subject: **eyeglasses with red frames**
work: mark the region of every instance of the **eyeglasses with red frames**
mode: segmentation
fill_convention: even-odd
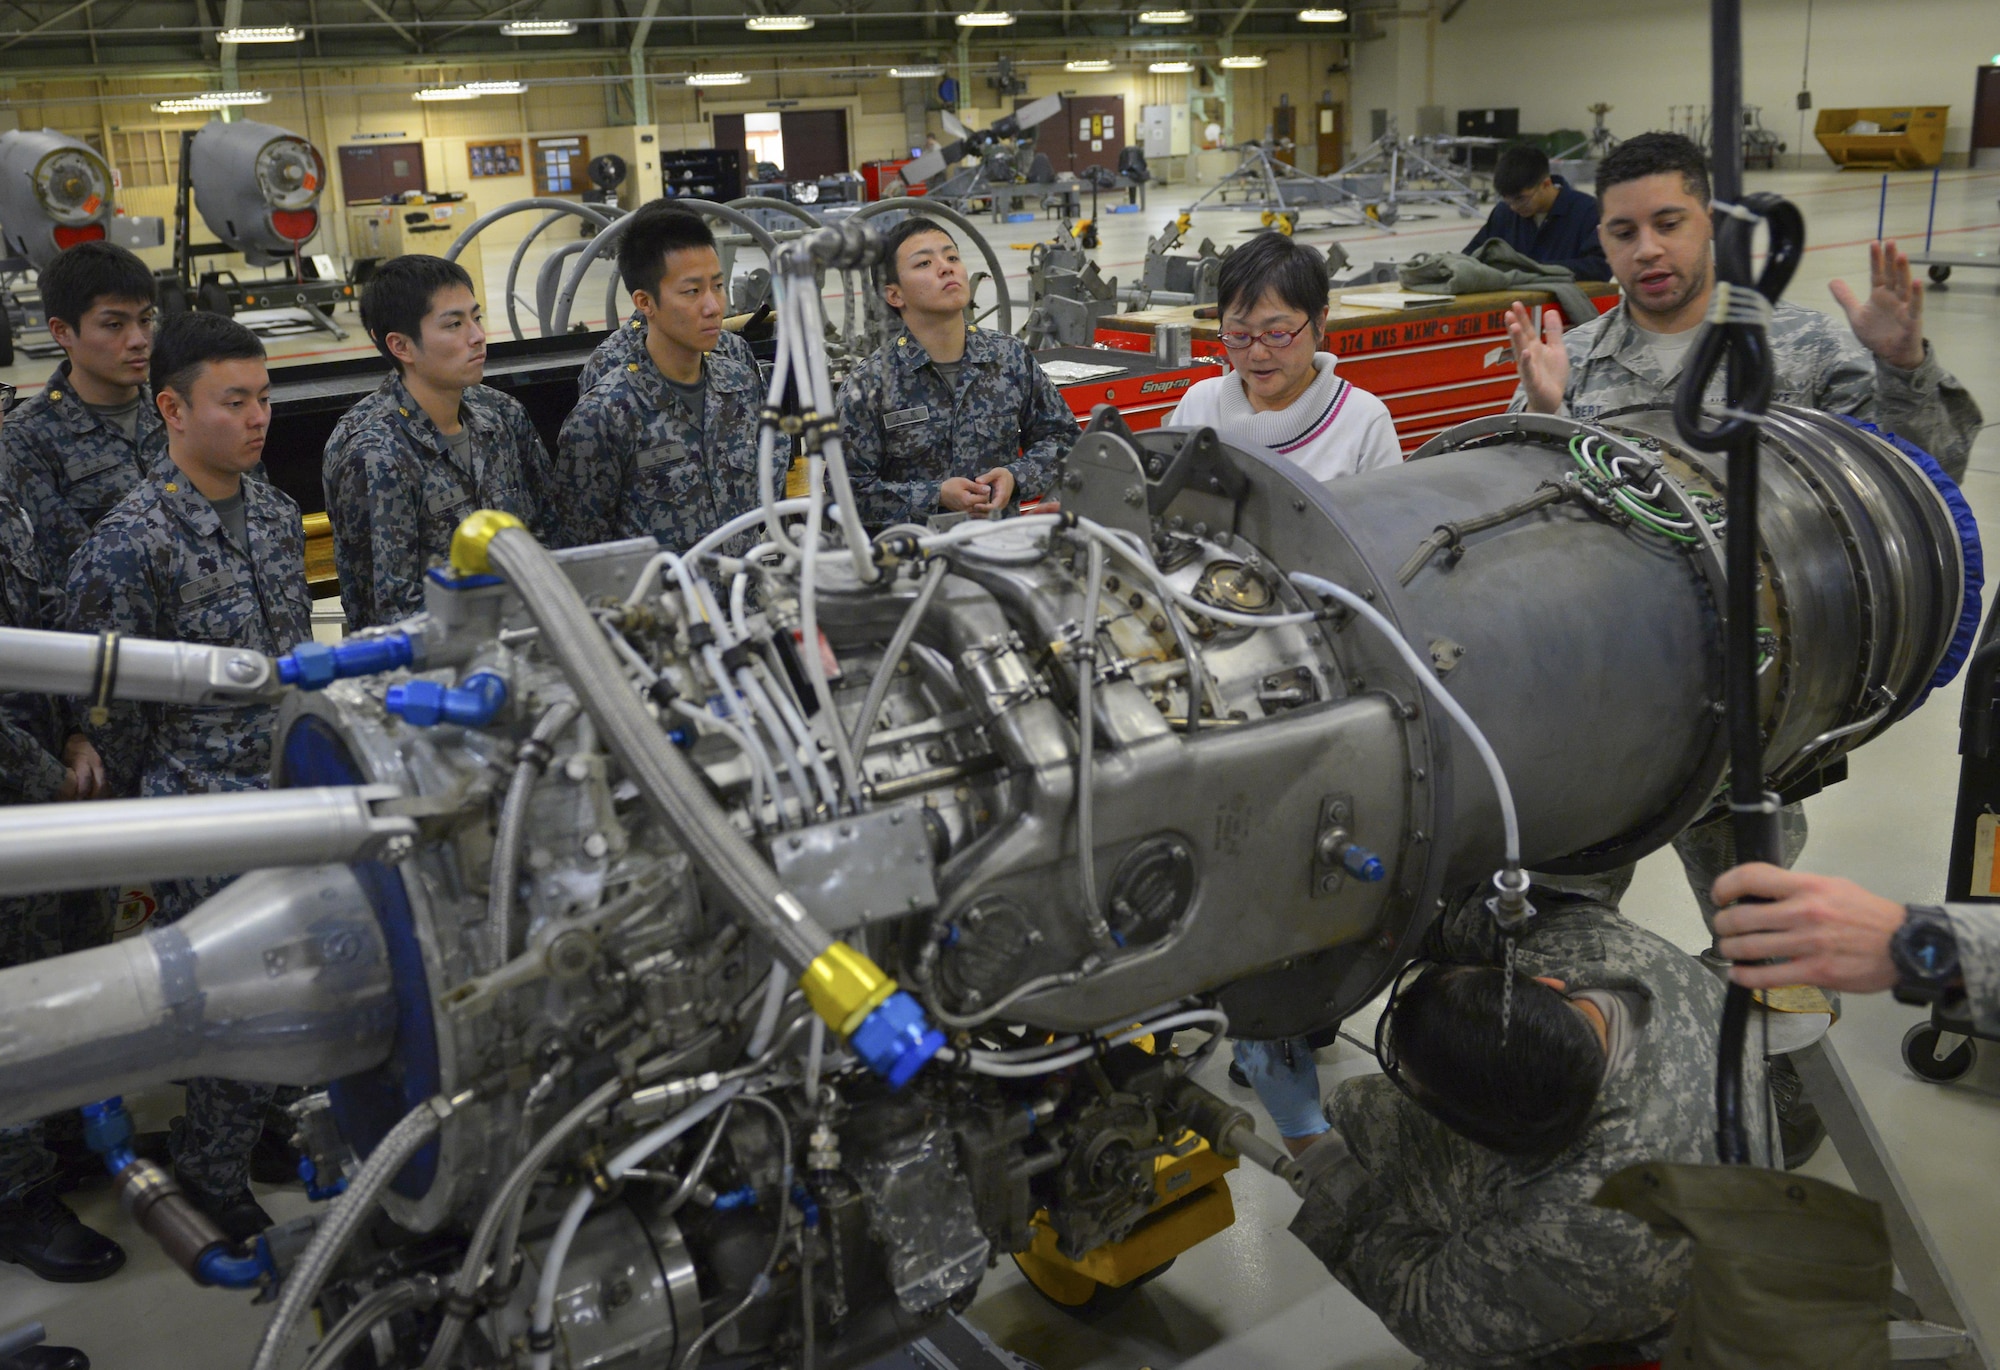
[[[1219,339],[1224,347],[1231,350],[1243,350],[1261,341],[1270,350],[1283,350],[1304,333],[1305,329],[1279,329],[1256,333],[1233,331],[1223,331],[1219,333]]]

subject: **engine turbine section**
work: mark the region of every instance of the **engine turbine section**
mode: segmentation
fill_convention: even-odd
[[[243,253],[250,266],[286,264],[320,230],[318,204],[326,179],[325,162],[313,144],[287,130],[263,123],[210,121],[194,134],[189,148],[190,172],[196,206],[204,221],[224,244]]]
[[[104,239],[115,209],[111,172],[100,154],[81,141],[51,129],[35,131],[13,130],[0,134],[0,235],[10,253],[27,259],[37,270],[45,269],[62,250],[82,242]]]

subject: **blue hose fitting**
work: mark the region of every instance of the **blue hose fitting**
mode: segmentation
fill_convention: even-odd
[[[945,1046],[945,1034],[930,1027],[920,1005],[908,992],[897,990],[876,1007],[853,1032],[847,1042],[874,1072],[887,1080],[892,1089],[899,1089]]]
[[[276,663],[279,681],[307,690],[319,690],[337,679],[374,675],[413,665],[416,659],[416,644],[407,633],[396,631],[373,637],[349,640],[333,645],[311,642],[301,643]]]
[[[751,1208],[756,1206],[758,1196],[755,1188],[747,1185],[718,1195],[711,1206],[715,1212],[726,1212],[741,1208]]]
[[[1367,848],[1355,843],[1350,843],[1341,851],[1341,861],[1343,868],[1356,878],[1365,882],[1379,882],[1385,878],[1386,869],[1380,857]]]
[[[490,723],[507,701],[508,691],[505,680],[497,674],[482,671],[469,676],[458,686],[446,686],[432,681],[414,680],[390,686],[385,693],[384,705],[387,711],[418,727],[430,727],[442,722],[465,727],[483,727]]]
[[[112,1096],[107,1099],[82,1105],[79,1111],[83,1122],[83,1135],[86,1146],[93,1152],[103,1157],[110,1172],[115,1176],[133,1162],[134,1154],[130,1146],[134,1135],[134,1125],[122,1102],[122,1096]]]
[[[348,1187],[348,1178],[340,1175],[331,1186],[319,1185],[316,1166],[310,1156],[301,1155],[296,1167],[296,1171],[305,1188],[308,1199],[313,1202],[324,1202],[344,1194]]]
[[[217,1244],[202,1254],[197,1263],[195,1277],[199,1283],[209,1286],[232,1289],[254,1288],[275,1275],[275,1267],[267,1241],[260,1235],[255,1241],[248,1256],[233,1254],[226,1245]]]

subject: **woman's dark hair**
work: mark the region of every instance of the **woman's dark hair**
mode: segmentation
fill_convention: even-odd
[[[233,319],[219,314],[193,311],[171,318],[158,329],[150,361],[150,380],[155,395],[170,390],[187,399],[206,364],[217,361],[266,359],[266,349],[254,333]]]
[[[714,235],[707,223],[689,210],[672,205],[671,201],[654,200],[636,211],[625,227],[617,248],[617,267],[627,291],[645,291],[656,296],[665,274],[667,256],[679,250],[716,247]]]
[[[46,317],[61,319],[74,329],[100,299],[150,306],[156,302],[156,285],[151,270],[131,251],[104,241],[86,241],[61,252],[37,280]]]
[[[455,285],[473,290],[473,282],[466,269],[454,261],[423,254],[408,254],[380,263],[362,291],[359,310],[363,326],[383,356],[397,362],[387,345],[388,334],[400,333],[420,346],[422,321],[431,309],[435,296],[442,290]]]
[[[1503,148],[1496,159],[1493,175],[1494,192],[1503,199],[1511,198],[1537,186],[1550,175],[1550,160],[1541,149],[1532,145],[1516,143]]]
[[[1223,258],[1218,275],[1218,318],[1225,316],[1240,303],[1245,309],[1253,307],[1268,292],[1275,293],[1282,302],[1301,311],[1314,321],[1328,308],[1331,285],[1325,258],[1318,250],[1275,231],[1264,231]]]
[[[1390,1028],[1398,1070],[1413,1099],[1453,1131],[1494,1151],[1523,1159],[1557,1155],[1580,1138],[1588,1125],[1606,1066],[1604,1049],[1591,1027],[1562,994],[1516,971],[1503,1034],[1503,1005],[1509,972],[1497,967],[1445,965],[1426,971],[1402,989],[1395,1002]]]
[[[1694,142],[1679,133],[1649,132],[1620,143],[1599,162],[1595,185],[1600,201],[1608,189],[1617,185],[1664,173],[1680,173],[1689,194],[1705,206],[1711,199],[1711,190],[1706,157]]]

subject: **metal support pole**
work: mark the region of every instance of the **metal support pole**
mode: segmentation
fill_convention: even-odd
[[[1863,1106],[1853,1082],[1828,1036],[1817,1043],[1789,1054],[1857,1192],[1881,1205],[1894,1258],[1919,1318],[1947,1340],[1957,1331],[1956,1348],[1935,1358],[1959,1370],[1995,1370],[1996,1363],[1916,1208],[1887,1148]]]
[[[376,806],[402,797],[397,787],[384,785],[257,791],[74,804],[18,805],[0,809],[0,897],[235,873],[251,868],[297,866],[396,858],[413,843],[417,830],[413,817],[381,813]]]
[[[1926,228],[1925,245],[1925,252],[1929,253],[1931,249],[1935,218],[1935,213],[1940,182],[1941,167],[1934,169]]]

